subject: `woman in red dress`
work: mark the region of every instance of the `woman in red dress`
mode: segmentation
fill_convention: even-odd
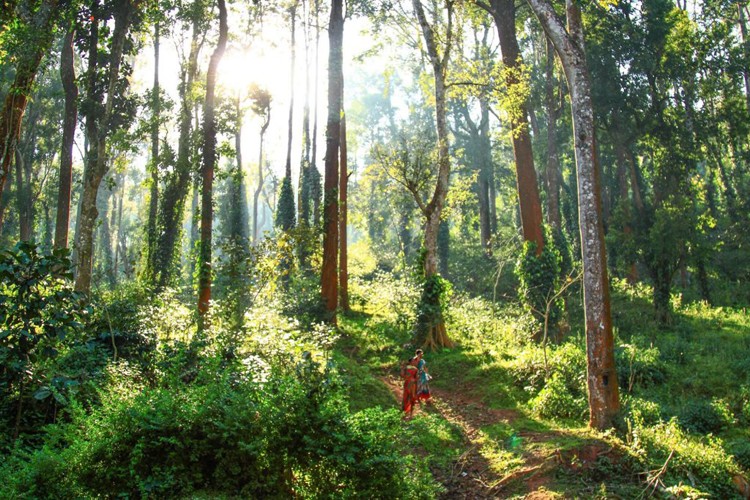
[[[413,415],[414,405],[417,400],[418,368],[411,360],[402,364],[401,375],[404,380],[402,404],[402,409],[405,413],[405,417],[410,417]]]

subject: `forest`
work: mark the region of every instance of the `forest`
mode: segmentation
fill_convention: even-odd
[[[750,231],[750,67],[747,0],[0,0],[0,478],[0,498],[442,498],[750,499]]]

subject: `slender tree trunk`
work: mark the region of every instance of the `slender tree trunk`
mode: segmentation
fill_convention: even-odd
[[[554,72],[555,51],[551,41],[546,37],[546,102],[548,122],[547,133],[547,162],[546,171],[548,208],[547,213],[547,220],[551,227],[558,231],[562,230],[560,207],[559,167],[557,147],[557,119],[559,114]]]
[[[73,43],[76,32],[71,28],[66,34],[63,42],[61,55],[60,70],[61,79],[65,95],[65,107],[63,123],[58,196],[54,246],[58,249],[67,248],[70,218],[72,175],[72,158],[77,118],[77,106],[78,88],[75,82],[75,75]]]
[[[107,187],[98,191],[98,205],[97,210],[100,215],[101,224],[98,229],[99,237],[99,241],[98,245],[99,255],[97,263],[97,267],[100,271],[100,275],[105,278],[110,285],[114,285],[112,241],[110,225],[109,202],[113,192]]]
[[[157,263],[158,283],[160,287],[164,287],[171,282],[175,263],[175,254],[181,231],[184,209],[190,186],[190,175],[194,167],[194,159],[191,153],[192,111],[194,103],[191,97],[193,83],[198,71],[198,58],[202,44],[200,40],[200,25],[198,20],[193,20],[191,47],[186,65],[181,74],[181,79],[179,87],[180,103],[179,133],[176,166],[175,173],[165,179],[164,190],[160,200],[159,221],[160,236],[156,255]]]
[[[236,171],[231,180],[233,186],[235,203],[230,208],[234,210],[233,221],[233,226],[231,229],[231,234],[239,239],[239,243],[245,248],[248,241],[248,212],[247,199],[245,187],[245,178],[243,168],[242,151],[241,142],[243,124],[240,97],[238,92],[235,103],[235,111],[237,118],[235,137],[236,167]]]
[[[125,185],[126,177],[121,174],[119,180],[120,188],[120,192],[116,202],[117,206],[116,212],[117,212],[116,224],[117,230],[116,237],[115,254],[113,267],[114,271],[114,277],[116,282],[119,275],[118,271],[120,264],[120,259],[125,260],[127,257],[125,249],[125,237],[122,225],[123,205],[125,190]]]
[[[217,0],[219,12],[219,37],[217,45],[210,59],[207,75],[203,125],[203,153],[202,172],[200,242],[199,265],[198,310],[201,320],[199,326],[201,330],[207,326],[205,316],[208,311],[211,297],[213,206],[213,181],[215,166],[217,161],[216,142],[215,90],[218,66],[226,48],[228,31],[225,0]]]
[[[746,61],[750,58],[750,42],[748,38],[746,19],[745,11],[746,7],[743,2],[739,1],[737,2],[738,12],[738,22],[740,29],[741,39],[743,47],[744,56]],[[746,108],[750,113],[750,70],[748,70],[747,66],[744,66],[742,70],[745,88],[746,98]]]
[[[558,17],[550,3],[545,0],[527,0],[530,6],[553,43],[562,63],[570,89],[574,142],[578,181],[579,220],[581,232],[581,245],[583,265],[584,310],[586,323],[587,367],[590,417],[589,426],[602,429],[611,427],[619,410],[619,395],[617,377],[614,360],[614,349],[606,259],[601,211],[601,192],[598,162],[596,155],[594,118],[590,82],[584,49],[584,42],[580,12],[573,0],[567,0],[566,7],[568,30]]]
[[[157,246],[157,218],[159,190],[159,139],[160,101],[159,67],[160,61],[159,55],[160,49],[160,25],[157,20],[154,29],[154,72],[152,92],[151,152],[150,177],[150,191],[146,241],[146,250],[147,254],[146,261],[147,268],[146,273],[147,279],[152,282],[156,282],[156,270],[157,264],[156,260]]]
[[[335,323],[335,313],[338,303],[337,276],[338,233],[338,204],[337,187],[339,183],[339,152],[341,133],[341,120],[343,77],[342,71],[343,57],[343,29],[344,25],[342,0],[332,0],[329,28],[328,111],[326,134],[326,146],[324,188],[324,221],[323,260],[321,278],[321,292],[326,308]]]
[[[348,209],[347,200],[348,180],[349,176],[347,154],[346,117],[345,112],[342,110],[341,115],[340,161],[339,190],[339,286],[340,305],[343,312],[349,312],[350,308],[348,292],[348,269],[347,214]],[[343,110],[343,96],[342,98],[342,108]]]
[[[200,211],[200,182],[197,181],[193,183],[192,190],[190,229],[190,235],[188,243],[188,272],[187,274],[188,282],[191,286],[195,284],[195,276],[196,266],[199,260],[200,246],[200,229],[199,225]]]
[[[297,0],[295,0],[290,9],[291,37],[290,48],[291,52],[290,63],[290,101],[288,117],[288,128],[287,151],[285,167],[285,176],[291,180],[291,154],[293,138],[293,124],[295,92],[295,75],[296,53],[296,18]]]
[[[516,169],[517,187],[523,239],[535,243],[537,255],[541,254],[544,246],[541,203],[539,195],[528,124],[528,102],[522,102],[516,119],[511,120],[511,132]],[[497,27],[503,63],[507,71],[506,85],[511,88],[522,83],[519,74],[523,63],[516,35],[515,6],[514,0],[491,0],[491,13]]]
[[[253,214],[253,244],[256,245],[259,237],[259,231],[262,226],[258,224],[258,220],[259,198],[263,188],[265,180],[263,162],[263,154],[264,136],[270,122],[270,107],[267,112],[266,118],[261,128],[260,135],[260,140],[258,166],[258,184],[254,193]]]
[[[479,126],[477,128],[477,143],[479,164],[478,186],[477,184],[478,193],[480,228],[480,238],[481,244],[486,254],[491,255],[491,239],[493,234],[491,220],[492,217],[490,203],[490,185],[492,173],[492,158],[491,143],[489,131],[489,104],[486,98],[481,98],[479,102],[481,115]]]
[[[30,200],[31,196],[31,190],[28,183],[30,179],[26,174],[28,167],[28,162],[20,148],[16,148],[15,153],[16,159],[15,163],[16,171],[15,179],[16,183],[16,203],[19,221],[19,241],[32,241],[33,235],[32,236],[33,225]]]
[[[309,226],[310,212],[309,180],[310,152],[310,50],[310,43],[309,28],[310,14],[307,7],[307,0],[302,0],[303,12],[303,31],[305,55],[305,88],[303,112],[302,127],[302,156],[300,164],[300,170],[298,182],[298,196],[297,200],[298,214],[298,220],[300,224],[305,227]],[[306,259],[306,252],[301,249],[300,255]]]
[[[5,185],[11,170],[11,165],[15,156],[15,150],[18,144],[23,117],[29,97],[32,93],[35,80],[42,58],[48,52],[55,33],[53,26],[58,16],[60,7],[58,0],[43,0],[32,19],[29,32],[32,38],[25,46],[16,65],[15,78],[6,95],[0,116],[0,193],[4,192]],[[0,204],[0,232],[3,226],[5,205]]]
[[[310,162],[309,172],[310,176],[310,195],[312,199],[312,227],[318,227],[320,223],[321,211],[320,176],[317,166],[317,148],[318,126],[318,95],[319,73],[319,45],[320,35],[319,12],[320,8],[319,4],[319,0],[315,0],[314,6],[315,10],[315,32],[314,81],[313,89],[314,101],[313,123]]]
[[[430,201],[423,210],[425,217],[424,244],[425,248],[424,275],[428,284],[433,275],[438,274],[438,251],[437,246],[440,218],[447,194],[449,182],[450,162],[446,109],[445,74],[450,58],[452,27],[452,3],[448,2],[448,22],[447,31],[449,35],[444,44],[443,53],[439,54],[437,43],[433,29],[428,23],[421,0],[412,0],[413,5],[425,43],[434,78],[436,127],[438,144],[438,169],[435,190]],[[430,349],[453,346],[452,342],[447,335],[444,319],[440,316],[428,318],[429,324],[424,343],[425,347]],[[439,310],[439,304],[431,304],[435,310]]]
[[[91,285],[95,223],[98,216],[96,205],[97,194],[101,181],[108,169],[107,146],[107,137],[112,131],[107,129],[113,113],[115,91],[120,91],[117,86],[125,43],[130,26],[133,5],[129,3],[115,17],[115,23],[111,45],[111,56],[108,68],[107,95],[100,118],[91,113],[86,116],[87,128],[90,144],[84,176],[84,187],[82,195],[79,231],[76,236],[77,250],[77,273],[75,283],[75,289],[80,292],[88,293]],[[93,21],[90,47],[87,95],[91,97],[95,95],[96,75],[96,63],[98,48],[98,21]]]

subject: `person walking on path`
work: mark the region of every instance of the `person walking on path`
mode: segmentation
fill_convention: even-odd
[[[431,403],[431,395],[429,386],[429,382],[432,378],[428,371],[426,362],[423,358],[423,353],[422,349],[417,349],[415,353],[415,357],[411,359],[414,361],[417,368],[417,401],[426,401],[428,404]]]
[[[414,361],[415,358],[412,359],[403,363],[401,369],[401,375],[404,380],[402,403],[402,409],[404,413],[404,418],[411,418],[417,398],[418,375],[419,371],[417,365]]]

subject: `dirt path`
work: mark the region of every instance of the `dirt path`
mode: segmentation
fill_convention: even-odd
[[[522,494],[528,499],[540,500],[554,497],[543,488],[551,480],[550,475],[560,462],[559,458],[556,454],[523,451],[519,454],[523,463],[504,472],[499,472],[493,468],[483,452],[488,445],[486,436],[481,429],[492,424],[504,423],[509,424],[522,416],[518,411],[506,409],[500,410],[486,407],[482,402],[466,396],[467,391],[458,390],[454,392],[433,388],[433,406],[418,406],[415,412],[415,417],[426,411],[436,411],[444,418],[461,429],[466,449],[453,464],[451,470],[433,470],[433,474],[446,488],[445,499],[483,499],[508,498],[511,486],[516,494]],[[400,402],[402,395],[401,381],[391,376],[380,378]],[[541,433],[521,433],[521,438],[528,443],[543,441],[552,436]]]

